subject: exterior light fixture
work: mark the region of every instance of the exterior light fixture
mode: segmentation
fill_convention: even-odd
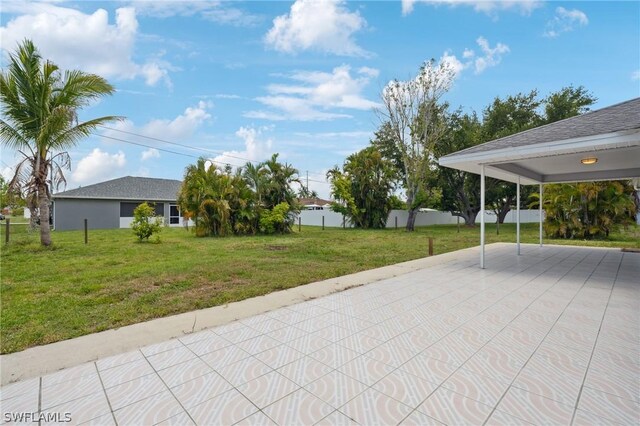
[[[581,163],[585,165],[591,165],[597,163],[598,159],[595,157],[588,157],[581,159]]]

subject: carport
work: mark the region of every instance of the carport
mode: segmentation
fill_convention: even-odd
[[[520,185],[538,185],[541,197],[539,239],[542,246],[542,209],[543,185],[549,183],[628,179],[640,180],[640,98],[635,98],[624,102],[495,140],[439,158],[439,165],[481,175],[480,247],[480,267],[485,269],[485,176],[516,183],[517,187],[517,204],[516,208],[517,224],[517,254],[520,255]]]

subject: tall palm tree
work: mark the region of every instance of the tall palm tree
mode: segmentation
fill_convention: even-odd
[[[55,160],[51,154],[54,151],[61,152],[77,144],[82,138],[86,137],[100,125],[120,118],[113,116],[102,117],[78,123],[78,112],[82,107],[103,96],[112,94],[115,89],[102,77],[76,70],[62,72],[55,64],[47,60],[43,61],[34,44],[29,40],[24,40],[13,53],[9,54],[9,63],[5,70],[0,73],[0,97],[3,117],[0,121],[0,137],[4,145],[22,154],[25,158],[16,169],[17,174],[26,167],[32,172],[25,183],[25,191],[34,195],[37,200],[40,220],[40,239],[42,245],[49,246],[51,242],[49,222],[51,195],[49,189],[49,172]],[[55,173],[61,173],[61,167]]]

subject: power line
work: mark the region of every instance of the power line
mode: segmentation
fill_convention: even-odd
[[[176,155],[197,159],[201,158],[200,157],[193,155],[170,150],[164,148],[160,148],[149,145],[131,141],[119,138],[93,133],[94,136],[100,137],[121,142],[147,148],[156,149],[160,151]],[[223,162],[207,159],[213,163],[219,164],[223,166],[227,166],[229,164]],[[321,181],[310,179],[309,178],[309,182],[312,182],[326,184],[326,181]],[[241,167],[240,165],[235,167]]]
[[[223,155],[227,157],[237,159],[251,163],[259,164],[260,161],[250,159],[229,154],[221,150],[215,150],[198,147],[191,145],[174,142],[159,138],[119,129],[102,125],[98,126],[110,130],[120,132],[126,134],[160,142],[189,149],[198,152],[205,152]],[[309,174],[325,177],[325,173],[309,171],[305,170]],[[104,135],[96,135],[100,137]],[[152,149],[156,147],[148,147]]]

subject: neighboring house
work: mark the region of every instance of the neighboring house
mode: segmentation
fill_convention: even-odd
[[[328,209],[331,201],[326,200],[318,198],[299,198],[298,201],[303,207],[303,210],[321,210]]]
[[[181,226],[183,222],[177,203],[177,195],[181,186],[181,181],[176,180],[136,177],[128,176],[59,193],[53,195],[53,222],[56,230],[67,230],[82,229],[84,225],[84,219],[88,219],[88,228],[96,229],[128,228],[133,220],[133,212],[136,207],[143,202],[154,203],[156,214],[165,218],[165,224],[172,226]]]

